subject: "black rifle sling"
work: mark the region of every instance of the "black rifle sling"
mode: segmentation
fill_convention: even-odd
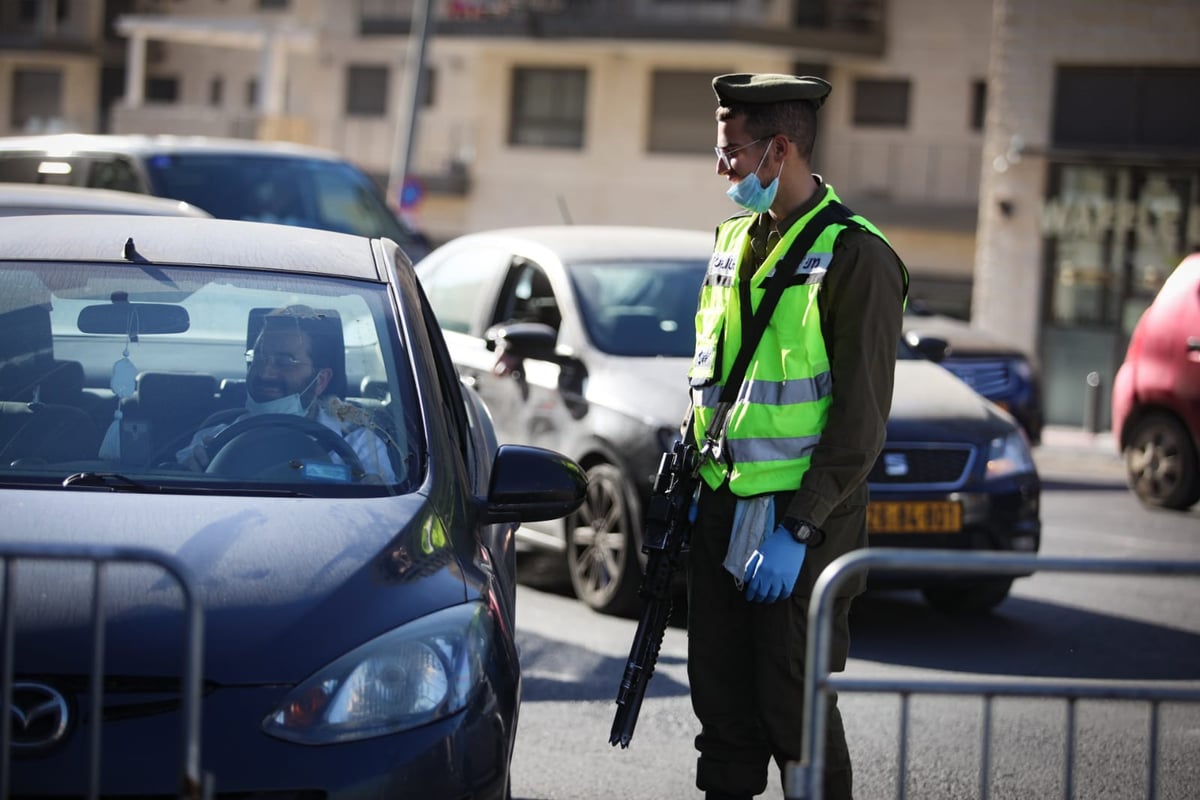
[[[774,273],[766,282],[764,296],[758,308],[744,327],[744,336],[738,353],[721,393],[718,405],[708,429],[707,438],[716,440],[722,437],[725,418],[737,395],[749,364],[784,290],[791,281],[796,267],[807,254],[824,229],[831,223],[845,221],[852,215],[851,211],[840,203],[832,201],[811,219],[793,241],[787,252],[775,266]]]

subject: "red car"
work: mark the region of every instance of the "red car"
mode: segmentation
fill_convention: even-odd
[[[1200,499],[1200,317],[1200,253],[1189,255],[1171,274],[1136,325],[1124,361],[1114,380],[1112,403],[1112,429],[1119,448],[1123,452],[1131,489],[1145,505],[1182,510],[1188,509]]]

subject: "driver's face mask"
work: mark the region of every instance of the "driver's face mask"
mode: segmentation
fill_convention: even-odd
[[[316,372],[308,384],[298,392],[269,400],[263,401],[254,400],[248,392],[246,396],[245,406],[250,415],[265,414],[284,414],[300,416],[306,416],[312,405],[312,399],[307,404],[302,402],[302,397],[311,391],[319,376],[319,372]]]

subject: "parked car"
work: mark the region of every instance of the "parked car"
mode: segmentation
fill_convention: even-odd
[[[469,797],[505,800],[519,703],[520,671],[515,644],[515,525],[569,514],[581,504],[586,481],[581,467],[556,452],[498,444],[484,404],[459,379],[410,265],[392,241],[264,223],[125,215],[0,218],[0,557],[6,565],[0,609],[8,645],[1,701],[15,713],[4,785],[16,797],[79,797],[89,793],[89,764],[99,763],[98,794],[104,797],[179,797],[179,756],[193,751],[223,797]],[[202,624],[185,627],[184,600],[157,562],[192,577]],[[203,633],[198,683],[186,683],[185,630]],[[203,736],[182,736],[181,714],[193,690],[200,699]],[[96,561],[38,560],[28,550],[51,545]],[[193,463],[198,440],[206,446],[206,468]],[[305,387],[287,395],[284,376]]]
[[[939,363],[978,392],[1014,416],[1034,445],[1040,443],[1044,422],[1042,388],[1040,369],[1034,358],[1017,346],[966,322],[949,316],[911,311],[904,316],[904,333],[906,340],[920,352],[939,353]]]
[[[32,136],[0,137],[0,181],[68,185],[154,195],[189,202],[217,218],[270,222],[393,239],[414,262],[428,252],[429,240],[390,209],[376,183],[356,166],[332,151],[288,143],[206,137],[114,135],[49,134]]]
[[[1186,510],[1200,500],[1200,253],[1187,256],[1174,270],[1136,324],[1123,362],[1115,377],[1112,396],[1112,428],[1116,444],[1123,453],[1130,487],[1139,499],[1147,506]]]
[[[17,183],[0,183],[0,216],[89,213],[138,214],[203,217],[211,217],[208,213],[184,201],[132,194],[113,190]]]
[[[686,374],[694,350],[694,309],[713,246],[711,233],[621,226],[549,226],[488,231],[462,236],[439,247],[416,266],[459,372],[478,392],[492,412],[499,441],[557,447],[584,467],[589,477],[588,496],[581,508],[564,520],[523,525],[517,534],[524,545],[562,553],[576,596],[598,612],[626,613],[639,607],[637,591],[642,572],[641,540],[643,516],[661,454],[676,438],[689,401]],[[871,541],[876,545],[1036,551],[1040,544],[1039,480],[1025,437],[1009,415],[905,344],[901,348],[887,447],[872,472]],[[935,605],[955,610],[992,607],[1004,598],[1012,581],[967,580],[946,582],[924,577],[915,583]]]

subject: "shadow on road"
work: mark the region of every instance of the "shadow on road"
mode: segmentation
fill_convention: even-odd
[[[1124,492],[1129,491],[1127,484],[1123,480],[1113,479],[1087,479],[1052,477],[1042,477],[1041,487],[1043,491],[1091,491],[1104,492],[1117,491]]]
[[[951,617],[925,606],[917,592],[871,592],[856,600],[851,625],[852,638],[851,657],[896,666],[976,674],[1112,680],[1195,680],[1200,673],[1200,636],[1175,629],[1044,602],[1011,597],[989,616]],[[613,701],[628,654],[609,655],[534,633],[518,631],[523,676],[522,701]],[[674,697],[688,695],[688,685],[659,669],[648,686],[647,697]],[[685,665],[682,656],[660,655],[659,667]],[[675,616],[671,627],[682,627],[682,617]]]
[[[989,616],[949,616],[925,606],[917,593],[886,592],[866,594],[855,601],[851,627],[852,638],[851,657],[895,665],[973,673],[1069,678],[1152,680],[1195,680],[1200,674],[1200,636],[1185,631],[1076,608],[1011,596]]]
[[[553,701],[586,701],[609,700],[614,702],[627,659],[627,653],[618,657],[605,655],[543,636],[518,631],[517,637],[523,674],[521,694],[522,702]],[[686,696],[690,691],[687,683],[676,680],[659,669],[647,686],[646,698]],[[660,653],[658,667],[684,665],[685,659]]]

